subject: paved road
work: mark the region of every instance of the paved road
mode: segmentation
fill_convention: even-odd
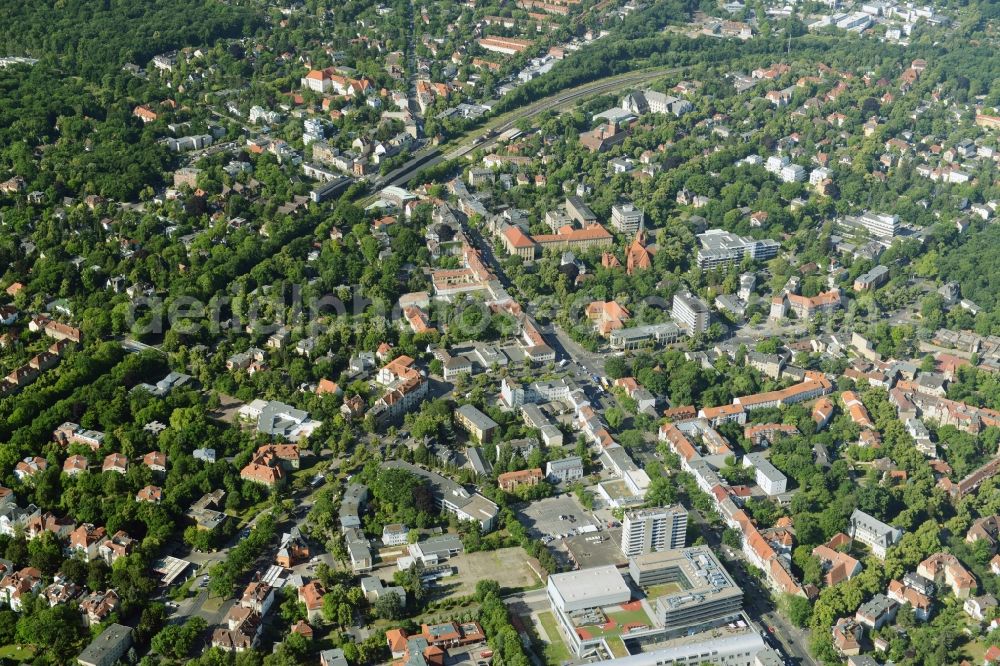
[[[772,604],[770,592],[761,586],[756,577],[748,574],[749,564],[741,551],[724,546],[721,541],[722,529],[712,527],[699,511],[691,509],[688,515],[698,527],[713,551],[720,555],[744,592],[744,609],[750,617],[760,623],[761,633],[772,635],[784,653],[790,656],[793,663],[812,666],[818,666],[808,652],[808,633],[794,626],[785,618],[778,613]]]
[[[206,604],[209,600],[208,588],[198,585],[212,566],[223,561],[227,557],[229,550],[242,539],[239,532],[222,549],[209,553],[190,552],[185,555],[178,555],[192,562],[196,569],[202,571],[191,585],[196,594],[177,603],[177,607],[171,609],[170,616],[172,622],[182,622],[192,616],[199,616],[206,620],[210,627],[221,624],[227,612],[237,602],[236,598],[224,599],[217,609],[212,609],[217,600],[207,609]],[[322,487],[298,492],[292,496],[294,524],[301,529],[305,525],[309,510],[315,502],[315,497]],[[292,568],[293,573],[302,575],[307,578],[312,577],[315,564],[322,560],[331,566],[335,564],[329,552],[317,556],[317,561],[304,562]],[[260,558],[258,570],[263,573],[274,560],[278,545],[276,539]],[[255,515],[243,529],[252,529],[261,518],[272,513],[273,509],[269,507]],[[238,586],[237,595],[242,594],[242,588]]]
[[[591,353],[572,339],[568,333],[555,323],[540,328],[541,332],[547,336],[550,344],[561,358],[569,358],[591,375],[604,376],[604,355]]]

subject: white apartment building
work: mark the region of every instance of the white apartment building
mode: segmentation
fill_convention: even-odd
[[[692,337],[707,330],[710,322],[710,311],[706,304],[691,293],[686,291],[675,294],[672,305],[671,318],[687,331],[688,335]]]
[[[626,512],[624,516],[621,549],[624,555],[632,557],[652,552],[679,549],[685,547],[688,513],[680,504],[669,507],[642,509]]]
[[[630,236],[634,235],[644,224],[644,212],[630,203],[623,203],[612,206],[612,226],[621,233]]]
[[[787,479],[769,460],[759,453],[751,453],[744,456],[743,465],[754,469],[756,483],[769,496],[779,495],[786,491]]]

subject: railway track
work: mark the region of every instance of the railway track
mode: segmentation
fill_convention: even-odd
[[[436,148],[430,148],[417,153],[410,161],[380,181],[372,182],[376,190],[390,185],[401,186],[407,184],[421,168],[432,166],[445,160],[452,160],[460,158],[479,148],[488,148],[496,142],[498,135],[512,128],[524,118],[531,118],[547,111],[564,107],[581,99],[619,90],[638,84],[644,83],[678,71],[681,68],[658,68],[647,70],[643,70],[591,83],[538,100],[516,111],[507,112],[507,118],[492,129],[493,137],[475,144],[472,137],[467,136],[463,144],[443,154]]]

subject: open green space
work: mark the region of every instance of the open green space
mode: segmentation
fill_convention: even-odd
[[[0,660],[8,660],[18,662],[25,662],[31,659],[35,656],[36,650],[34,646],[26,645],[18,645],[7,645],[0,648]]]
[[[619,636],[614,636],[606,639],[606,642],[612,654],[616,658],[620,658],[627,657],[629,654],[622,640]]]
[[[572,658],[571,654],[562,638],[557,626],[554,616],[551,612],[546,611],[538,614],[538,618],[543,627],[548,639],[545,649],[545,657],[548,664],[556,666]]]
[[[614,624],[606,629],[604,625],[590,625],[579,627],[594,637],[603,636],[618,636],[622,633],[623,627],[632,624],[652,625],[652,621],[644,610],[640,608],[636,610],[624,610],[607,612],[608,624]]]
[[[663,596],[669,595],[683,590],[682,586],[678,583],[672,582],[659,585],[654,585],[646,590],[648,598],[653,599]]]

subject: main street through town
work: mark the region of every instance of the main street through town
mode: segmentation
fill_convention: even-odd
[[[722,554],[728,568],[744,591],[745,609],[751,618],[760,625],[759,629],[768,641],[775,642],[795,663],[815,666],[816,662],[808,653],[808,633],[795,627],[776,611],[767,590],[763,589],[757,577],[748,573],[748,564],[742,552],[725,547],[721,541],[721,530],[709,524],[698,511],[688,508],[713,551]],[[564,368],[576,381],[585,386],[592,382],[597,387],[601,385],[595,378],[604,377],[604,355],[586,350],[555,322],[540,326],[541,331],[559,359],[568,360]],[[466,231],[470,241],[506,288],[510,290],[514,288],[495,254],[491,243],[484,237],[479,228],[466,224]],[[507,600],[513,611],[536,611],[547,604],[543,596],[536,591],[513,596]],[[603,413],[610,405],[610,399],[598,389],[594,404]]]

